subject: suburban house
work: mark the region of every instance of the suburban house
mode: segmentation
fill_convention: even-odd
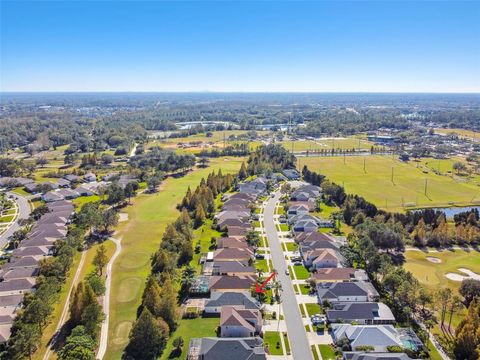
[[[324,233],[314,232],[310,232],[312,233],[301,233],[296,235],[294,240],[298,243],[305,243],[316,241],[331,241],[335,243],[336,239],[329,235]]]
[[[224,218],[226,219],[218,220],[217,223],[217,228],[222,229],[230,227],[236,227],[234,226],[241,227],[249,227],[249,223],[248,220],[243,220],[236,218]]]
[[[214,255],[213,254],[214,261],[236,261],[234,260],[244,261],[248,262],[254,255],[253,251],[249,248],[222,248],[215,250]]]
[[[251,276],[255,275],[255,268],[248,265],[248,260],[247,262],[243,261],[235,260],[233,261],[214,261],[212,268],[212,275],[226,275],[230,276],[243,275],[251,275]]]
[[[231,306],[224,306],[221,311],[220,316],[220,337],[251,337],[260,334],[263,321],[262,316],[259,310],[249,309],[237,309]]]
[[[300,179],[300,175],[298,171],[294,169],[286,169],[288,170],[283,170],[282,173],[288,180],[296,180]]]
[[[309,250],[305,252],[302,251],[302,256],[305,266],[313,269],[326,268],[331,268],[340,267],[342,264],[342,258],[338,251],[334,249],[328,248],[321,249]]]
[[[349,341],[352,351],[355,351],[357,347],[367,346],[371,346],[374,348],[374,352],[388,352],[388,346],[398,346],[403,347],[403,344],[397,331],[392,325],[362,325],[340,324],[331,324],[332,332],[332,337],[335,343],[345,339]]]
[[[293,201],[303,201],[314,200],[319,197],[321,196],[321,188],[317,186],[311,185],[303,185],[298,188],[292,192],[290,199]]]
[[[96,175],[94,173],[90,172],[86,174],[83,177],[83,179],[87,182],[95,182],[97,179]]]
[[[320,240],[316,241],[308,241],[301,243],[300,247],[300,251],[303,253],[309,251],[317,250],[322,249],[326,249],[339,250],[339,244],[335,241],[323,240]]]
[[[293,231],[296,232],[315,232],[318,230],[318,226],[316,222],[312,220],[300,220],[296,222],[295,222],[293,226]]]
[[[250,211],[243,211],[229,210],[225,210],[220,212],[214,217],[218,222],[219,222],[226,219],[231,219],[231,218],[235,219],[239,219],[244,221],[248,221],[250,218]]]
[[[189,348],[187,356],[187,360],[223,360],[227,359],[242,360],[266,360],[266,355],[262,339],[258,337],[246,338],[218,338],[208,337],[206,338],[192,338],[189,344]]]
[[[395,324],[395,318],[392,312],[388,306],[382,303],[364,302],[351,302],[347,303],[334,303],[332,309],[326,310],[327,320],[331,323],[350,323],[354,322],[361,325],[364,324]]]
[[[80,182],[82,180],[80,176],[72,174],[68,174],[64,176],[64,179],[70,182],[70,183],[75,182]]]
[[[357,281],[367,281],[369,280],[368,276],[364,270],[351,268],[320,268],[315,272],[311,274],[311,278],[317,282],[334,282]]]
[[[35,280],[32,278],[23,278],[19,279],[13,279],[9,281],[0,282],[0,296],[12,295],[23,294],[27,292],[33,291],[35,284]]]
[[[242,276],[211,276],[208,285],[208,289],[211,293],[213,291],[232,292],[240,292],[249,291],[255,283],[255,277],[251,276]]]
[[[302,205],[307,207],[309,211],[309,212],[313,212],[316,208],[316,205],[315,200],[311,199],[310,199],[306,201],[292,201],[289,203],[290,207],[296,205]]]
[[[266,179],[262,177],[257,177],[257,178],[251,181],[240,184],[239,183],[238,189],[240,193],[250,194],[251,195],[258,196],[262,194],[266,191],[267,187],[267,179]]]
[[[247,292],[217,292],[213,291],[210,296],[210,300],[206,301],[204,308],[204,312],[208,314],[220,314],[222,307],[233,306],[237,309],[259,310],[262,305]]]
[[[292,205],[288,208],[287,215],[293,215],[308,214],[310,211],[308,205],[302,203],[300,204],[296,204]]]
[[[370,282],[359,281],[357,282],[339,282],[317,283],[317,296],[320,304],[326,301],[331,303],[338,302],[362,302],[377,301],[379,297],[379,294]]]
[[[245,238],[225,237],[217,239],[217,247],[218,249],[225,248],[245,248],[249,247],[249,246]]]
[[[244,226],[228,226],[227,231],[228,238],[229,237],[245,237],[245,236],[249,230],[249,228]]]

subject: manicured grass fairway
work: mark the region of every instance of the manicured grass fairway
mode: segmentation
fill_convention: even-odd
[[[417,207],[432,206],[444,206],[453,203],[461,205],[465,205],[480,201],[480,188],[475,181],[461,182],[451,177],[443,175],[437,175],[431,171],[424,173],[421,167],[417,168],[416,163],[412,161],[405,163],[387,156],[345,157],[345,164],[343,157],[313,157],[301,158],[301,166],[306,165],[312,170],[320,172],[336,183],[345,187],[347,193],[357,194],[363,196],[381,208],[398,211],[402,209],[402,205],[416,204]],[[425,179],[427,179],[427,197],[424,193],[425,185]],[[391,181],[392,167],[394,172],[394,182]],[[366,165],[364,172],[363,168],[364,160]]]
[[[469,252],[462,250],[457,250],[451,251],[445,250],[441,252],[432,252],[426,253],[419,251],[405,251],[406,262],[404,266],[406,270],[410,271],[420,282],[433,292],[440,288],[449,288],[457,292],[462,282],[453,281],[446,278],[444,275],[450,272],[465,275],[457,270],[460,268],[466,268],[476,273],[480,273],[480,253],[473,250]],[[462,311],[455,313],[452,319],[452,329],[456,328],[466,313],[466,309],[463,309]],[[426,257],[434,257],[440,259],[442,263],[433,263],[427,260]],[[436,335],[444,333],[437,324],[432,331]],[[447,315],[447,324],[449,319]],[[437,312],[438,318],[440,316]]]
[[[455,250],[453,251],[445,250],[441,252],[433,252],[425,253],[421,251],[405,251],[406,262],[404,266],[406,270],[410,271],[424,285],[433,290],[442,287],[448,287],[452,289],[459,289],[461,282],[453,281],[446,278],[445,274],[451,272],[465,275],[457,270],[460,268],[466,268],[476,273],[480,273],[480,253],[473,250],[469,252],[462,250]],[[440,259],[442,263],[433,263],[427,260],[426,257],[434,257]]]
[[[142,194],[131,200],[133,204],[125,209],[130,220],[119,224],[117,238],[121,238],[122,250],[114,265],[113,270],[109,334],[109,341],[106,359],[120,359],[123,349],[127,345],[129,332],[132,324],[136,317],[136,312],[140,303],[145,281],[150,272],[150,256],[158,249],[164,229],[168,223],[175,220],[179,216],[176,206],[184,195],[188,186],[195,187],[199,184],[200,180],[214,170],[221,168],[223,173],[238,171],[242,158],[221,158],[212,160],[209,167],[205,169],[197,169],[180,178],[169,178],[163,183],[159,192],[155,194]],[[184,331],[180,329],[176,331]]]

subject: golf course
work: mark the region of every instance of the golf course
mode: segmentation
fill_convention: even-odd
[[[130,329],[136,318],[136,311],[141,302],[141,298],[146,279],[150,272],[150,257],[158,249],[165,227],[179,215],[176,206],[181,200],[189,186],[193,188],[197,186],[202,177],[206,177],[211,172],[221,168],[223,173],[238,171],[243,158],[218,158],[212,160],[207,168],[193,170],[182,177],[176,178],[170,177],[164,181],[157,193],[153,194],[141,194],[132,200],[133,205],[126,208],[129,220],[118,225],[116,237],[121,240],[122,250],[113,267],[112,289],[111,296],[109,336],[108,349],[106,359],[119,359],[127,343]]]
[[[447,287],[453,290],[458,290],[462,281],[455,281],[448,278],[446,274],[456,274],[460,276],[465,276],[467,275],[458,269],[468,269],[480,275],[480,252],[472,249],[468,251],[458,249],[448,250],[446,249],[441,251],[436,250],[427,252],[416,250],[409,250],[405,252],[406,262],[404,265],[405,269],[409,271],[424,285],[431,290],[435,290],[443,287]]]
[[[390,156],[338,156],[334,157],[307,157],[298,159],[298,165],[300,169],[306,164],[310,170],[323,174],[332,181],[345,187],[347,193],[357,194],[362,196],[379,207],[391,211],[399,211],[409,207],[438,207],[458,205],[468,205],[480,203],[480,189],[478,177],[468,179],[448,173],[437,174],[430,168],[414,161],[404,162]]]

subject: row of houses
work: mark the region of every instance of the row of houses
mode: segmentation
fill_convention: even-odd
[[[195,285],[197,291],[202,289],[201,282],[209,286],[203,286],[203,290],[208,291],[208,297],[204,303],[204,316],[220,316],[218,338],[195,338],[190,340],[187,360],[194,360],[234,359],[243,360],[266,360],[266,354],[261,336],[262,332],[263,320],[260,303],[249,294],[256,281],[256,276],[254,264],[255,250],[248,242],[246,236],[252,228],[251,220],[253,204],[267,189],[267,179],[260,177],[239,185],[239,192],[232,195],[228,194],[224,196],[222,210],[214,217],[217,228],[225,232],[226,236],[217,240],[217,249],[213,252],[208,254],[203,265],[202,275],[198,278],[200,283]]]
[[[33,227],[25,239],[19,243],[18,247],[12,252],[8,262],[3,265],[0,269],[0,342],[5,342],[10,338],[12,325],[17,312],[20,308],[25,294],[34,291],[36,282],[34,278],[38,275],[39,269],[39,262],[46,257],[54,255],[56,241],[66,236],[67,232],[67,226],[74,211],[73,205],[67,201],[58,201],[53,203],[47,204],[49,211],[41,217]]]
[[[322,189],[317,186],[305,184],[294,190],[290,195],[290,203],[286,214],[287,218],[286,221],[295,233],[307,232],[315,232],[320,228],[330,228],[334,226],[333,220],[327,219],[323,219],[311,214],[316,208],[317,199],[320,199],[322,195]]]
[[[345,267],[346,262],[340,251],[342,241],[328,234],[318,232],[318,227],[313,216],[309,214],[312,210],[312,205],[321,197],[321,189],[312,185],[302,185],[290,194],[291,202],[287,212],[288,220],[292,223],[295,236],[295,241],[298,245],[300,257],[293,260],[300,260],[311,272],[311,278],[317,284],[315,289],[318,303],[325,308],[326,321],[331,325],[333,341],[337,344],[349,344],[352,351],[347,351],[344,355],[344,359],[382,358],[409,359],[405,353],[384,356],[388,351],[390,347],[394,346],[415,351],[421,348],[422,344],[410,329],[398,329],[394,327],[396,320],[390,308],[385,304],[379,301],[380,296],[364,270]],[[366,347],[379,356],[363,353]],[[299,226],[298,221],[307,221],[308,225]]]

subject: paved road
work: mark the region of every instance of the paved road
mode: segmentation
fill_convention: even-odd
[[[100,342],[97,354],[97,359],[103,359],[107,350],[108,340],[109,316],[110,300],[112,272],[113,263],[120,253],[121,251],[121,244],[120,240],[110,237],[110,239],[115,243],[116,247],[115,251],[108,264],[106,268],[106,288],[105,295],[103,301],[103,310],[105,315],[105,319],[102,323],[101,329]]]
[[[12,199],[17,203],[18,209],[18,215],[16,219],[4,233],[0,237],[0,248],[3,248],[7,243],[10,236],[16,231],[21,228],[17,222],[21,219],[27,219],[31,212],[31,208],[29,204],[28,199],[20,195],[11,192],[7,192],[8,197],[12,196]]]
[[[79,282],[80,278],[81,271],[86,258],[87,250],[83,250],[81,256],[80,261],[75,274],[71,285],[69,289],[65,304],[61,314],[61,316],[55,330],[55,332],[52,338],[43,357],[43,360],[46,360],[52,357],[53,353],[53,348],[57,340],[61,330],[64,325],[67,321],[69,317],[70,300],[73,289]]]
[[[269,198],[264,210],[264,219],[265,229],[274,267],[278,271],[277,280],[281,283],[283,291],[282,297],[283,310],[292,352],[294,359],[303,360],[313,360],[310,346],[308,341],[307,336],[293,288],[291,280],[289,276],[285,275],[285,271],[287,266],[275,226],[274,219],[274,213],[275,205],[281,195],[278,191],[273,198]]]

